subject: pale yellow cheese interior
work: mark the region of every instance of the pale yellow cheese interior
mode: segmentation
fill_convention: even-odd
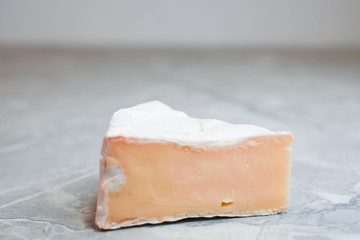
[[[288,206],[290,170],[290,151],[288,147],[293,140],[292,133],[245,139],[236,144],[222,147],[193,147],[170,143],[139,141],[122,137],[107,138],[104,146],[106,154],[100,173],[115,166],[122,169],[125,178],[123,183],[111,191],[106,184],[100,182],[99,194],[106,212],[106,216],[96,216],[103,218],[103,222],[98,224],[100,228],[107,229],[142,224],[176,220],[188,217],[231,216],[243,216],[278,213],[286,210]]]

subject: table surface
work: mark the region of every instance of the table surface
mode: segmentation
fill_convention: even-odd
[[[6,48],[2,47],[0,53],[0,239],[240,239],[360,239],[360,51],[344,50],[281,50],[191,49],[105,49],[101,50],[81,49],[64,49]],[[98,178],[99,156],[103,136],[112,113],[118,109],[154,99],[158,99],[177,109],[199,118],[216,118],[235,123],[251,123],[275,130],[290,130],[294,134],[290,205],[287,213],[272,216],[236,218],[195,219],[157,225],[148,225],[111,231],[99,231],[94,224]]]

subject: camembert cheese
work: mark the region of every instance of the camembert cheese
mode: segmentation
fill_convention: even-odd
[[[293,135],[287,131],[275,132],[253,125],[240,124],[236,125],[213,119],[197,119],[189,117],[185,113],[177,111],[158,101],[153,101],[115,112],[109,124],[103,143],[100,162],[100,175],[96,216],[96,225],[102,229],[113,229],[150,223],[152,224],[196,217],[209,217],[222,216],[227,217],[267,215],[285,212],[288,206],[290,170],[291,163],[289,146],[293,140]]]

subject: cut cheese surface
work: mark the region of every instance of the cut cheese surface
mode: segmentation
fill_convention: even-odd
[[[113,229],[149,223],[159,223],[193,217],[236,216],[266,215],[284,212],[288,206],[290,169],[290,151],[288,147],[294,139],[290,132],[272,132],[266,129],[252,125],[235,125],[216,120],[204,120],[191,118],[181,112],[175,111],[158,101],[154,101],[116,112],[110,122],[104,141],[101,155],[99,188],[97,204],[96,221],[97,226],[102,229]]]

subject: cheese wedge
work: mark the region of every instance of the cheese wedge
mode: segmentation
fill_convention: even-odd
[[[184,113],[173,110],[159,101],[153,101],[117,111],[111,119],[103,142],[100,164],[100,175],[96,217],[96,225],[102,229],[113,229],[150,223],[152,224],[178,220],[186,218],[224,216],[228,217],[266,215],[284,212],[288,208],[290,168],[290,151],[288,147],[293,140],[293,135],[289,132],[274,132],[257,126],[242,124],[236,125],[213,119],[199,119],[191,118]]]

